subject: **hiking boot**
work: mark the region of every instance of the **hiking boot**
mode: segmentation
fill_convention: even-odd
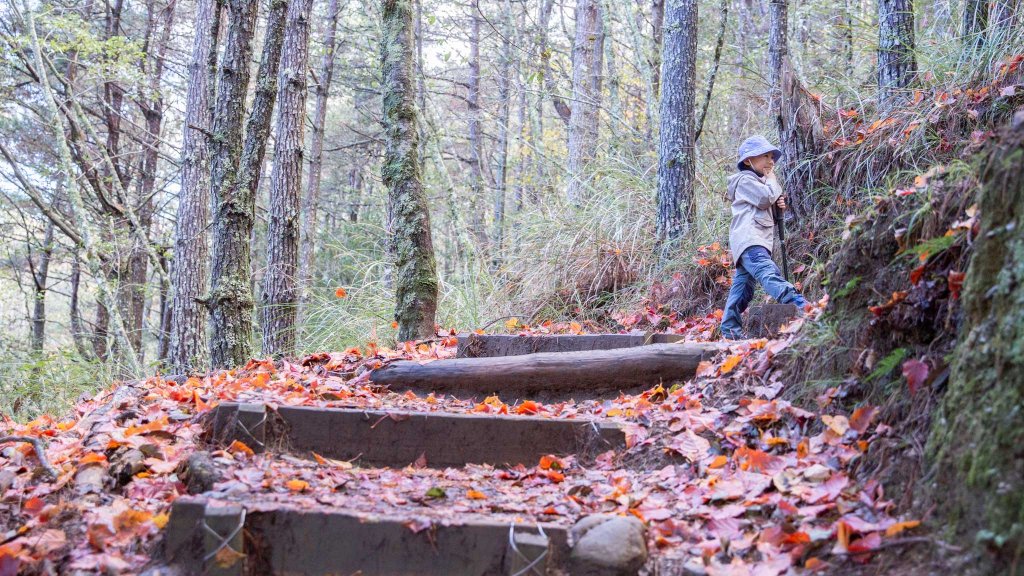
[[[745,332],[741,330],[735,330],[733,331],[722,331],[722,338],[725,340],[730,340],[734,341],[741,340],[748,340],[749,336]]]

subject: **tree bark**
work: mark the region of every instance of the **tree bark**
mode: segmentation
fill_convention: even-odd
[[[995,0],[991,8],[991,21],[994,34],[1005,34],[1010,32],[1018,26],[1018,10],[1019,0]]]
[[[574,204],[580,204],[585,198],[585,187],[586,172],[596,153],[599,134],[603,64],[603,49],[604,35],[603,22],[599,0],[577,0],[575,14],[575,36],[572,54],[573,76],[572,81],[573,97],[568,132],[568,155],[567,168],[569,180],[567,188],[567,199]]]
[[[891,105],[902,89],[909,85],[913,80],[917,70],[916,58],[914,53],[915,41],[913,4],[912,0],[878,0],[879,45],[878,50],[878,70],[879,100],[882,107]]]
[[[383,184],[388,188],[394,239],[396,304],[395,317],[398,324],[398,339],[404,341],[432,336],[435,330],[438,284],[431,235],[428,202],[422,188],[418,155],[418,140],[413,71],[412,9],[410,0],[382,0],[383,37],[381,54],[383,106],[383,121],[385,132],[385,148],[382,169]]]
[[[480,250],[487,246],[487,235],[485,225],[485,199],[483,175],[483,133],[481,119],[480,96],[480,34],[481,20],[479,10],[479,0],[472,0],[470,6],[471,14],[469,43],[470,48],[469,74],[467,88],[468,124],[468,134],[470,146],[470,218],[472,230]]]
[[[986,544],[997,555],[980,557],[987,563],[994,559],[997,566],[980,566],[979,573],[1014,574],[1024,548],[1024,536],[1019,529],[1024,502],[1021,447],[1024,443],[1024,362],[1021,345],[1024,338],[1024,263],[1019,256],[1024,249],[1024,175],[1020,169],[1020,159],[1024,151],[1024,119],[1019,111],[1016,117],[993,142],[997,142],[982,165],[983,190],[979,200],[981,232],[976,237],[962,292],[962,323],[948,386],[932,422],[928,450],[936,483],[935,498],[942,503],[950,527],[970,541],[982,542],[981,536],[989,534]]]
[[[216,49],[221,4],[219,0],[198,0],[195,15],[195,34],[188,71],[189,79],[186,101],[181,163],[181,189],[179,194],[174,237],[174,264],[171,278],[172,290],[171,315],[174,321],[170,326],[170,346],[167,359],[169,369],[176,373],[187,373],[207,366],[206,342],[206,310],[201,301],[207,291],[208,275],[208,253],[209,191],[206,172],[208,157],[204,131],[209,131],[211,116],[211,88],[215,81]]]
[[[312,283],[313,270],[315,263],[315,251],[318,234],[317,227],[317,215],[320,197],[324,132],[327,108],[329,98],[334,66],[337,22],[340,10],[339,0],[330,0],[328,7],[328,19],[324,32],[324,52],[321,58],[317,83],[315,108],[311,124],[312,134],[309,167],[309,178],[301,209],[303,218],[301,229],[301,239],[299,273],[301,297],[300,301],[299,318],[308,301],[308,292]],[[296,323],[302,323],[297,318]]]
[[[46,226],[43,244],[40,251],[38,262],[32,265],[33,297],[31,348],[37,354],[43,351],[45,340],[47,283],[50,263],[53,251],[54,224],[51,220]]]
[[[77,254],[73,256],[69,281],[70,285],[70,293],[69,316],[72,340],[79,355],[83,358],[88,359],[92,359],[94,353],[86,339],[86,334],[81,315],[79,303],[79,292],[81,273],[81,264]]]
[[[154,195],[162,140],[161,136],[163,115],[162,81],[165,61],[176,9],[176,0],[170,0],[163,9],[159,24],[157,20],[155,0],[149,0],[147,10],[146,52],[152,54],[151,59],[144,60],[143,72],[147,75],[148,93],[137,100],[145,121],[145,129],[139,136],[142,148],[142,157],[138,183],[138,196],[134,203],[140,231],[134,236],[128,264],[128,279],[130,283],[127,289],[129,319],[134,331],[130,332],[131,341],[140,363],[144,361],[145,351],[143,340],[150,243],[150,236],[155,208]],[[159,35],[151,48],[149,40],[159,29]]]
[[[275,146],[271,181],[266,270],[263,277],[261,317],[263,354],[278,357],[294,355],[296,344],[296,316],[298,300],[297,282],[300,217],[299,209],[304,149],[305,108],[309,35],[309,16],[313,0],[291,0],[288,8],[278,85],[278,111],[275,132]]]
[[[664,34],[664,30],[665,0],[651,0],[651,23],[652,27],[651,40],[651,76],[652,96],[657,102],[661,97],[661,81]]]
[[[694,220],[696,210],[694,192],[695,168],[694,148],[695,138],[695,104],[698,8],[696,0],[668,0],[665,17],[667,33],[664,38],[663,63],[663,80],[661,100],[659,158],[657,192],[658,215],[657,220],[657,241],[662,260],[671,256],[680,239],[687,234]]]
[[[769,109],[774,116],[779,139],[779,145],[783,153],[777,172],[785,174],[784,187],[789,207],[797,217],[805,217],[813,211],[813,199],[811,195],[818,164],[814,160],[825,145],[818,104],[808,96],[808,92],[795,76],[789,60],[787,35],[788,19],[788,0],[772,0],[771,5],[769,51]]]
[[[963,14],[963,38],[964,48],[969,51],[978,49],[985,43],[985,37],[989,22],[989,0],[966,0],[964,3]]]
[[[243,161],[242,127],[250,75],[249,65],[258,4],[242,0],[228,0],[229,28],[220,67],[217,97],[214,107],[210,143],[211,171],[211,191],[214,202],[214,236],[210,295],[207,300],[210,311],[210,362],[214,368],[225,368],[245,364],[251,353],[253,299],[250,286],[249,249],[253,221],[252,208],[247,193],[250,189],[243,177],[253,180],[241,165]],[[271,5],[266,42],[270,42],[274,14],[279,12],[280,0],[275,0]],[[260,76],[261,82],[272,82],[276,80]],[[253,115],[260,113],[254,100]]]
[[[515,27],[512,21],[510,0],[504,0],[503,5],[503,20],[505,25],[502,35],[502,47],[497,81],[499,106],[497,122],[497,152],[494,164],[494,177],[495,181],[493,201],[494,211],[491,258],[492,268],[496,270],[500,264],[503,250],[505,219],[507,196],[507,179],[511,88],[513,59],[512,36]]]

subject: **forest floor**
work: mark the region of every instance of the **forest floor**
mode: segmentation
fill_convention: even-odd
[[[781,399],[787,385],[777,370],[778,355],[801,338],[800,325],[820,314],[824,301],[804,319],[790,323],[778,338],[736,342],[714,360],[700,363],[696,376],[683,384],[604,399],[547,403],[524,399],[508,405],[496,396],[470,399],[389,391],[369,382],[369,370],[396,360],[434,361],[455,356],[455,336],[393,350],[371,346],[309,356],[298,362],[253,361],[243,368],[178,380],[153,377],[141,382],[119,384],[78,405],[66,420],[45,417],[23,424],[4,422],[1,434],[43,440],[48,463],[43,464],[30,443],[7,444],[0,460],[0,523],[4,531],[0,557],[0,576],[19,573],[134,573],[154,564],[154,552],[168,523],[171,502],[187,493],[184,464],[191,454],[207,450],[220,471],[219,481],[203,495],[218,500],[314,509],[341,509],[358,516],[390,515],[406,518],[408,529],[427,538],[427,527],[482,519],[498,522],[570,526],[585,515],[603,513],[636,517],[647,526],[648,573],[669,573],[670,564],[693,573],[774,575],[790,572],[856,572],[880,551],[918,545],[947,546],[932,539],[919,518],[905,516],[875,479],[857,477],[853,469],[873,442],[893,433],[890,427],[876,422],[877,409],[866,405],[849,414],[837,412],[827,392],[808,410]],[[204,429],[208,413],[223,402],[260,402],[272,407],[289,406],[576,419],[613,423],[625,430],[626,446],[587,458],[544,456],[536,462],[511,466],[473,465],[435,470],[422,457],[402,468],[375,468],[312,454],[310,459],[257,451],[238,440],[227,446],[212,445]],[[713,316],[669,323],[669,331],[687,334],[688,340],[708,340],[718,319]],[[576,323],[524,327],[510,320],[508,330],[524,334],[583,333]],[[228,568],[240,558],[217,556],[217,562]]]

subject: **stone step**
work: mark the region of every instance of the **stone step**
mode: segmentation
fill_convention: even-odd
[[[456,467],[468,464],[514,465],[521,463],[531,467],[544,455],[575,455],[584,462],[607,450],[623,448],[625,440],[622,430],[614,424],[600,421],[511,416],[280,406],[272,411],[262,404],[225,403],[216,407],[208,421],[215,443],[225,447],[237,439],[256,451],[270,450],[304,454],[314,452],[329,459],[356,460],[361,465],[388,467],[404,467],[423,457],[432,468]]]
[[[396,361],[372,371],[368,377],[372,382],[397,391],[405,390],[478,396],[496,394],[506,401],[529,399],[539,400],[582,399],[605,396],[683,381],[692,377],[700,363],[727,349],[727,343],[687,343],[657,344],[621,349],[538,353],[512,356],[446,359],[423,363],[412,361]]]
[[[457,358],[469,358],[515,356],[538,353],[561,352],[573,352],[627,348],[655,344],[663,344],[679,342],[684,339],[684,335],[654,333],[627,334],[542,335],[495,335],[463,334],[458,336]]]
[[[163,543],[163,560],[185,573],[224,576],[279,574],[326,575],[330,574],[393,575],[456,575],[546,574],[568,564],[567,527],[550,524],[517,524],[461,519],[438,521],[428,524],[404,518],[362,514],[330,507],[308,507],[215,500],[201,497],[179,497],[173,504]]]

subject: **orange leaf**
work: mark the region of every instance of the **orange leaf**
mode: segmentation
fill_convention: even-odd
[[[467,491],[467,498],[475,500],[481,500],[486,499],[486,495],[482,492],[475,490],[471,489]]]
[[[391,326],[393,329],[397,329],[398,328],[398,324],[397,321],[392,321]]]
[[[297,479],[286,481],[285,485],[290,491],[295,492],[303,492],[309,488],[309,483],[305,481]]]
[[[554,470],[548,470],[546,473],[547,477],[554,483],[559,483],[563,481],[565,477],[564,474]]]
[[[105,455],[98,453],[89,453],[79,460],[79,466],[85,466],[90,464],[101,463],[106,463],[107,459]]]
[[[856,430],[859,434],[863,434],[868,428],[878,412],[878,408],[873,406],[864,406],[854,411],[849,420],[850,428]]]
[[[885,533],[887,537],[892,537],[899,534],[905,530],[914,528],[920,525],[922,521],[916,520],[912,520],[910,521],[904,521],[894,524],[886,529]]]
[[[163,417],[143,425],[130,427],[124,432],[125,437],[130,437],[136,435],[149,433],[157,431],[163,431],[169,422],[168,416]]]
[[[844,521],[838,521],[836,529],[836,535],[838,543],[842,551],[846,551],[849,547],[851,532],[852,532],[849,526]]]
[[[797,448],[797,456],[801,459],[806,457],[809,453],[809,443],[808,439],[804,438],[798,443]]]
[[[743,356],[739,354],[733,355],[726,359],[723,363],[720,370],[721,374],[727,374],[734,370],[743,358]]]
[[[338,287],[335,292],[335,296],[340,299],[346,297],[347,295],[347,291],[342,287]]]
[[[575,333],[579,333],[583,330],[580,324],[576,322],[571,322],[570,325],[570,330]]]
[[[254,455],[254,451],[244,443],[238,440],[234,440],[227,449],[227,451],[233,454],[240,453],[250,457]]]
[[[540,411],[540,406],[534,401],[530,400],[527,400],[518,406],[514,410],[516,414],[536,414]]]
[[[37,497],[32,497],[25,501],[23,506],[23,510],[32,514],[35,514],[42,510],[45,505],[45,503],[41,498]]]
[[[727,464],[728,460],[727,456],[723,455],[717,455],[707,467],[711,469],[716,469],[724,467]]]
[[[539,467],[543,470],[547,470],[551,469],[556,470],[562,470],[565,466],[563,461],[552,455],[546,455],[541,457],[539,464]]]

